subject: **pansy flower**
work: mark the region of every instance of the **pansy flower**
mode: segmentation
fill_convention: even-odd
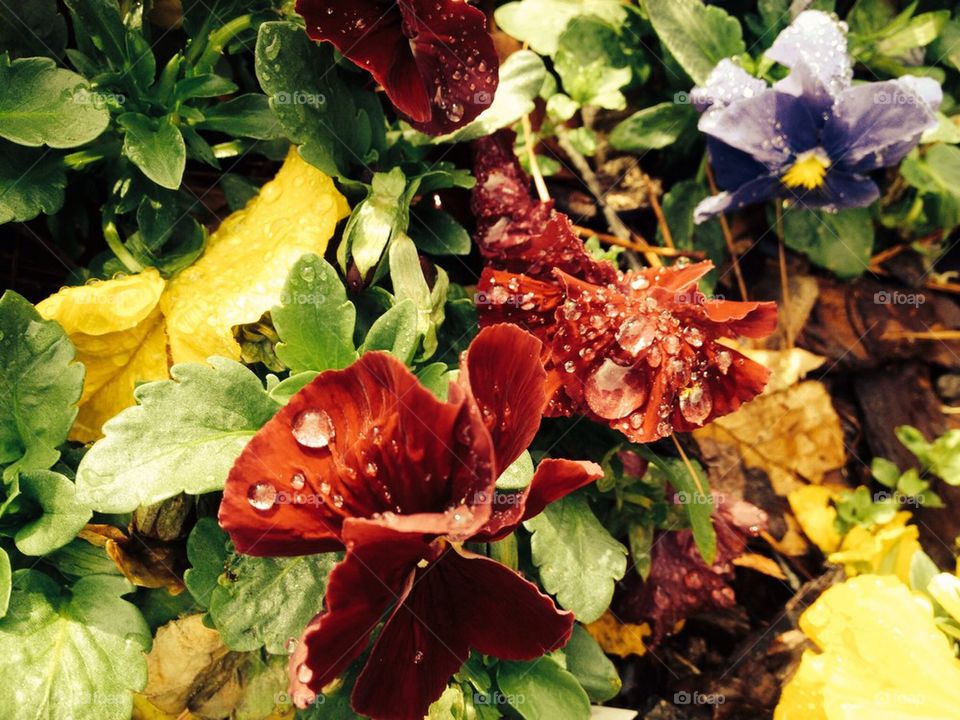
[[[768,370],[717,340],[723,337],[766,337],[776,326],[775,304],[707,299],[697,288],[697,281],[713,267],[709,262],[622,273],[610,262],[595,260],[587,251],[565,215],[530,197],[529,184],[512,151],[513,135],[504,132],[475,143],[475,173],[478,178],[471,203],[477,219],[477,243],[488,262],[478,285],[477,302],[481,324],[514,322],[542,339],[552,396],[546,412],[551,416],[584,415],[623,432],[632,442],[650,442],[675,432],[694,429],[733,411],[763,390]]]
[[[383,88],[391,102],[418,130],[435,135],[448,133],[469,122],[490,106],[498,83],[498,58],[492,38],[487,32],[485,14],[462,0],[298,0],[296,8],[306,21],[307,31],[311,38],[331,42],[345,56],[368,71]]]
[[[346,548],[346,555],[329,576],[325,610],[309,624],[290,661],[291,691],[298,706],[305,706],[367,649],[371,635],[383,619],[384,623],[351,698],[356,712],[369,717],[420,720],[472,650],[512,660],[530,660],[565,644],[572,629],[573,615],[558,610],[551,599],[510,568],[463,548],[463,544],[497,541],[554,500],[603,475],[595,463],[543,459],[526,491],[499,492],[495,480],[527,448],[538,428],[547,399],[540,341],[515,327],[502,326],[483,329],[463,357],[458,382],[450,386],[447,402],[435,398],[400,361],[385,353],[368,353],[347,369],[322,373],[257,433],[235,463],[225,487],[219,518],[240,552],[257,555],[297,555]]]
[[[942,99],[942,89],[933,79],[907,76],[892,80],[854,85],[844,25],[822,11],[806,11],[782,32],[765,55],[790,69],[789,75],[771,86],[752,76],[728,59],[720,62],[703,87],[694,88],[692,100],[703,113],[698,126],[705,135],[718,185],[725,191],[702,201],[694,212],[698,223],[718,214],[774,198],[786,198],[808,208],[838,209],[867,206],[879,197],[879,189],[868,173],[897,163],[917,145],[923,132],[937,125],[935,112]]]

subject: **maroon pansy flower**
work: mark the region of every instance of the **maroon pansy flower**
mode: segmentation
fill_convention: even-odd
[[[547,416],[582,414],[623,432],[632,442],[650,442],[676,431],[690,431],[732,411],[764,390],[769,371],[717,340],[742,336],[762,338],[776,329],[776,308],[773,303],[724,301],[705,298],[696,286],[713,265],[708,262],[622,273],[611,263],[593,259],[573,230],[569,219],[546,203],[532,200],[527,179],[513,153],[513,135],[505,132],[475,142],[476,185],[471,203],[477,219],[477,243],[488,262],[480,280],[476,297],[481,325],[505,322],[516,324],[537,335],[544,344],[544,359],[551,394]]]
[[[298,0],[296,10],[304,17],[310,38],[331,42],[345,56],[368,71],[383,88],[394,106],[419,130],[436,135],[448,133],[469,122],[490,106],[498,83],[498,57],[491,36],[486,32],[486,15],[463,0]]]
[[[305,706],[366,650],[375,627],[386,620],[352,693],[354,710],[371,718],[421,719],[472,650],[511,660],[533,659],[565,644],[572,629],[573,615],[558,610],[551,599],[510,568],[463,548],[463,542],[488,542],[502,538],[553,501],[603,475],[595,463],[553,459],[542,460],[528,489],[514,493],[495,490],[496,478],[530,445],[548,399],[539,340],[517,328],[504,325],[483,329],[463,356],[458,382],[451,385],[446,403],[424,388],[402,363],[386,353],[368,353],[347,369],[322,373],[258,432],[235,463],[226,484],[219,520],[241,552],[258,555],[297,555],[346,547],[346,555],[329,576],[325,610],[309,624],[290,664],[291,691],[298,706]]]

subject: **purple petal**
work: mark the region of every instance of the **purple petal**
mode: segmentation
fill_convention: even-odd
[[[722,59],[710,73],[706,83],[702,86],[695,87],[691,93],[691,100],[698,111],[704,112],[711,108],[720,109],[736,101],[752,97],[761,93],[769,87],[764,81],[751,75],[730,59]]]
[[[846,25],[823,11],[805,11],[796,17],[792,24],[780,34],[766,53],[767,57],[793,70],[803,63],[818,81],[834,96],[850,85],[853,72],[846,39]]]
[[[700,202],[694,212],[695,223],[699,224],[719,214],[724,212],[737,210],[748,205],[768,200],[776,196],[781,185],[778,177],[771,174],[754,179],[732,192],[725,192],[707,198]]]
[[[792,192],[793,200],[803,207],[810,209],[819,209],[836,210],[853,208],[866,207],[873,203],[879,196],[880,192],[876,183],[868,177],[832,168],[825,177],[825,186],[816,190],[803,193]]]
[[[834,103],[834,98],[831,91],[813,69],[805,62],[800,61],[796,64],[787,77],[775,83],[773,87],[778,91],[803,99],[808,107],[818,126],[822,127],[830,112]]]
[[[862,173],[899,163],[906,154],[917,145],[923,132],[937,125],[936,116],[925,100],[913,90],[910,84],[892,80],[883,82],[863,84],[846,90],[838,97],[833,114],[823,128],[823,146],[839,169],[855,173]]]
[[[905,75],[900,77],[897,81],[904,85],[927,102],[928,106],[935,112],[939,110],[943,99],[943,93],[942,86],[934,79],[927,77],[922,77],[910,75]]]
[[[721,110],[706,113],[700,118],[699,127],[702,132],[732,147],[747,153],[771,170],[777,170],[789,162],[793,155],[811,149],[819,144],[817,123],[803,99],[769,89],[759,95],[739,101]]]
[[[760,176],[769,174],[769,169],[764,165],[756,160],[748,153],[730,146],[707,135],[707,146],[712,166],[718,186],[724,190],[733,190]]]

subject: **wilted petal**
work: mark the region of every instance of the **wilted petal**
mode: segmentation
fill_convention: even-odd
[[[463,396],[449,403],[440,402],[398,359],[385,353],[369,353],[345,370],[324,372],[303,389],[255,435],[236,462],[227,480],[220,512],[220,523],[230,534],[240,552],[259,555],[299,555],[336,548],[344,518],[369,518],[377,514],[418,515],[444,513],[487,491],[494,481],[492,442],[479,417]],[[490,508],[482,508],[472,522],[482,525]]]
[[[847,45],[846,26],[830,15],[821,11],[811,10],[802,13],[796,17],[789,27],[782,31],[765,54],[771,59],[789,68],[794,68],[802,64],[809,68],[812,75],[835,95],[851,83],[853,72]]]
[[[937,125],[937,119],[927,102],[909,86],[895,80],[861,85],[845,90],[838,98],[833,115],[823,129],[823,146],[839,168],[856,174],[896,164],[917,144],[924,131]]]
[[[387,622],[355,687],[352,698],[354,710],[363,715],[386,720],[421,720],[432,702],[443,692],[451,675],[459,670],[472,648],[481,653],[509,660],[531,660],[564,645],[572,632],[573,618],[572,613],[559,611],[551,599],[515,572],[489,558],[450,548],[438,559],[418,572],[409,592]]]

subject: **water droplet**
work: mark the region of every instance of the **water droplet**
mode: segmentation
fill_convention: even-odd
[[[633,317],[623,323],[617,333],[616,340],[623,349],[632,354],[636,355],[648,348],[654,342],[656,328],[654,323],[644,318]]]
[[[415,654],[413,660],[414,664],[418,665],[422,663],[424,659],[424,653],[418,650]]]
[[[311,669],[304,663],[299,666],[297,670],[297,678],[299,682],[304,683],[308,683],[312,679],[313,673]]]
[[[314,267],[310,265],[304,265],[300,271],[300,276],[304,281],[308,282],[312,282],[316,276],[316,272]]]
[[[335,436],[334,426],[328,414],[321,410],[307,410],[300,413],[293,419],[292,432],[297,442],[302,446],[310,448],[325,448]]]
[[[277,490],[270,482],[259,482],[250,487],[248,493],[248,501],[251,506],[258,510],[265,511],[271,509],[276,502],[277,496]]]
[[[725,375],[728,373],[732,360],[730,353],[726,351],[720,351],[716,357],[716,364],[721,374]]]
[[[646,389],[631,368],[621,366],[607,358],[596,372],[588,377],[584,390],[586,402],[592,411],[604,419],[616,419],[624,417],[629,414],[642,404],[646,398]]]
[[[304,488],[306,480],[305,476],[301,473],[298,472],[292,477],[291,482],[293,489],[297,490],[301,490]]]
[[[364,472],[366,476],[372,478],[377,475],[378,467],[376,463],[371,461],[366,464],[364,468]]]
[[[288,654],[292,654],[296,648],[297,644],[297,639],[294,637],[289,637],[285,644],[285,649]]]
[[[712,397],[708,388],[699,383],[681,390],[679,404],[681,413],[687,421],[698,425],[703,423],[710,414],[712,407]]]

